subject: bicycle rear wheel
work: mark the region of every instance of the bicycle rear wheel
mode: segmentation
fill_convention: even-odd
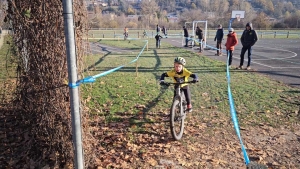
[[[174,139],[176,140],[180,140],[182,138],[184,129],[184,114],[180,111],[182,110],[181,108],[180,101],[177,99],[175,99],[172,105],[170,115],[170,127],[171,133]]]

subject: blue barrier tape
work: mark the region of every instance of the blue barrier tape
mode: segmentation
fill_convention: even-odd
[[[81,84],[91,83],[95,82],[96,78],[97,78],[107,75],[120,69],[127,65],[128,65],[135,62],[139,59],[140,56],[143,52],[148,43],[148,40],[144,40],[146,41],[146,43],[135,59],[129,62],[128,63],[117,67],[101,73],[96,75],[87,77],[83,79],[76,81],[78,82],[74,85],[79,86]],[[138,40],[135,38],[130,38],[130,40]]]
[[[136,59],[132,60],[129,64],[136,62],[138,59],[137,57]]]
[[[192,41],[193,40],[199,43],[203,44],[203,40],[201,43],[199,40],[200,39],[189,38],[189,41]],[[208,47],[215,50],[221,50],[217,48],[209,45],[207,44],[206,43],[206,47]],[[220,51],[223,53],[224,53],[227,51],[225,50]]]
[[[121,66],[114,68],[99,74],[93,76],[94,79],[95,77],[95,79],[106,75],[116,71],[122,68],[123,67],[125,66],[123,65],[121,65]]]
[[[215,50],[221,50],[217,48],[209,45],[205,45],[208,47]],[[220,51],[223,53],[224,53],[227,51],[225,50]]]
[[[136,62],[141,54],[142,54],[145,48],[148,43],[148,40],[147,42],[142,49],[136,58],[137,59],[135,59],[128,63],[129,64]]]
[[[95,78],[91,76],[90,76],[88,77],[87,77],[81,80],[77,81],[77,83],[79,86],[82,82],[84,84],[87,83],[91,83],[95,82]]]
[[[250,161],[245,148],[240,134],[238,121],[236,113],[235,106],[231,91],[230,84],[230,80],[229,63],[229,55],[227,55],[227,64],[226,71],[227,75],[228,89],[228,96],[229,100],[230,110],[231,115],[235,130],[240,142],[242,150],[244,157],[245,163],[247,166],[250,162]]]
[[[229,63],[229,53],[227,56],[226,72],[227,76],[228,88],[228,96],[229,100],[230,110],[231,115],[235,130],[240,142],[242,151],[243,153],[245,163],[247,166],[250,162],[250,161],[245,148],[240,134],[238,121],[236,113],[235,106],[231,91],[230,85],[231,79],[230,80]],[[213,49],[220,50],[215,47],[207,45],[205,45]],[[197,43],[203,43],[196,39],[195,41],[199,42]],[[227,52],[226,50],[222,50],[222,52]]]
[[[71,88],[77,88],[79,85],[80,84],[74,83],[70,83],[67,85]]]

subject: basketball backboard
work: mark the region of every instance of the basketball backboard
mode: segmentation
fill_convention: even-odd
[[[245,12],[246,11],[233,10],[232,13],[231,18],[240,18],[238,19],[243,18],[244,18]]]

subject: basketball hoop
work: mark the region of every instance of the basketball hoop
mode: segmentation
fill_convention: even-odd
[[[239,22],[241,18],[240,19],[240,14],[236,14],[236,18],[238,22]]]
[[[239,23],[240,19],[243,19],[245,15],[245,11],[243,11],[233,10],[231,14],[231,18],[229,22],[229,28],[231,28],[232,22],[236,19]]]

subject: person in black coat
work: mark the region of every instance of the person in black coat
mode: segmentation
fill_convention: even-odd
[[[162,32],[167,39],[167,30],[163,25],[162,30]]]
[[[184,47],[188,47],[189,36],[187,28],[184,26],[183,27],[185,40],[185,44],[186,43]]]
[[[161,29],[157,23],[156,30],[157,34],[159,34],[161,30]]]
[[[215,38],[214,37],[214,41],[217,41],[216,47],[217,49],[217,54],[214,55],[221,56],[222,54],[222,39],[223,41],[224,32],[222,26],[223,25],[218,25],[218,27]]]
[[[251,58],[252,50],[252,46],[258,41],[258,37],[256,31],[254,30],[251,22],[250,22],[246,24],[246,28],[243,33],[240,40],[241,40],[242,48],[240,56],[240,64],[237,68],[237,69],[241,69],[243,68],[244,58],[245,52],[248,51],[248,62],[246,70],[250,70]]]
[[[156,41],[156,48],[160,48],[160,44],[161,38],[164,38],[160,35],[158,33],[155,37]]]
[[[199,44],[199,53],[203,52],[202,51],[202,44],[204,40],[203,35],[203,30],[199,27],[197,25],[196,30],[196,35],[198,36]]]

